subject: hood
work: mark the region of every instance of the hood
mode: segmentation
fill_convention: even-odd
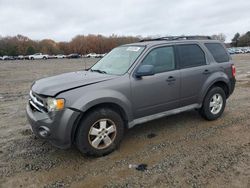
[[[66,91],[80,87],[97,83],[116,78],[118,76],[112,75],[102,74],[94,72],[84,71],[78,71],[80,72],[75,72],[65,73],[60,75],[44,78],[37,81],[33,83],[32,89],[35,93],[48,96],[54,96],[65,91]]]

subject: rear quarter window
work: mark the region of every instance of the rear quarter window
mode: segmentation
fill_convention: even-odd
[[[225,49],[222,45],[223,44],[217,43],[205,43],[205,45],[210,52],[214,58],[216,62],[220,63],[227,62],[229,61],[229,57]]]

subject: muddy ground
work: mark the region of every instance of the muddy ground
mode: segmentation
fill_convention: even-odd
[[[25,106],[27,102],[30,85],[36,79],[65,72],[80,70],[85,66],[84,61],[87,62],[87,66],[91,64],[91,60],[60,60],[0,62],[0,187],[121,187],[250,187],[250,59],[250,55],[233,55],[237,69],[237,83],[235,93],[229,98],[224,114],[220,119],[210,122],[203,120],[196,111],[191,111],[161,119],[137,126],[127,132],[119,149],[110,155],[100,158],[88,158],[82,155],[74,148],[67,150],[61,150],[40,139],[36,138],[31,132],[25,116]],[[139,164],[145,162],[148,166],[148,170],[143,172],[128,168],[129,164]]]

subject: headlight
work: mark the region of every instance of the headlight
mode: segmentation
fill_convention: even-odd
[[[47,98],[47,107],[48,111],[56,111],[64,109],[64,103],[65,103],[64,99],[60,99],[50,98],[51,97]]]

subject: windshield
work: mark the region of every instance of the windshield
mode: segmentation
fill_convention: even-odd
[[[95,71],[101,73],[116,75],[121,75],[127,72],[130,66],[131,66],[141,53],[143,51],[144,47],[140,46],[121,46],[123,47],[118,47],[114,49],[109,53],[105,56],[93,66],[90,70],[91,71]]]

